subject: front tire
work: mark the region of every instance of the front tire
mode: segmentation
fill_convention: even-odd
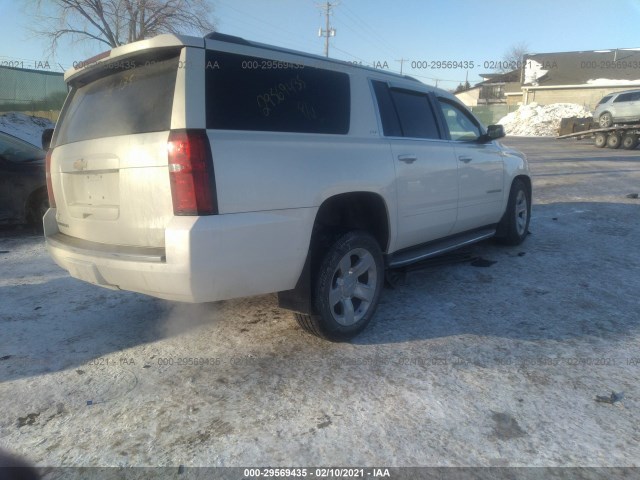
[[[384,264],[380,248],[376,240],[370,234],[360,231],[351,231],[341,236],[329,247],[317,271],[314,289],[314,305],[318,315],[295,314],[300,326],[310,333],[332,341],[348,341],[363,331],[370,322],[376,310],[384,281]]]
[[[29,224],[38,232],[42,232],[43,228],[43,217],[49,208],[49,204],[48,195],[46,191],[35,194],[30,206],[27,218]]]
[[[505,245],[518,245],[522,243],[527,236],[531,213],[531,196],[529,190],[521,179],[515,179],[512,185],[506,211],[498,226],[496,240]]]

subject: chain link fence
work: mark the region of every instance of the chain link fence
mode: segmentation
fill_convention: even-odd
[[[57,121],[62,105],[67,94],[67,88],[62,73],[27,69],[8,66],[0,66],[0,114],[11,112],[18,112],[39,117],[47,118],[53,122]]]
[[[485,105],[468,107],[474,114],[485,126],[497,124],[501,118],[518,109],[518,105],[496,104],[492,105]]]

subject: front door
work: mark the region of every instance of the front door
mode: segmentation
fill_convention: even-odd
[[[493,142],[477,142],[483,132],[478,122],[462,107],[449,99],[439,98],[439,102],[445,121],[445,125],[449,132],[450,142],[454,149],[458,164],[458,174],[459,192],[457,220],[453,229],[453,234],[496,223],[500,220],[504,196],[507,192],[503,192],[503,158],[500,148]]]

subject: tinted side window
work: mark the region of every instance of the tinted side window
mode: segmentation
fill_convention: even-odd
[[[636,101],[640,100],[640,92],[634,92],[630,93],[630,101]]]
[[[439,139],[440,137],[434,113],[428,98],[426,94],[409,92],[402,90],[395,90],[391,89],[391,94],[395,107],[399,117],[401,127],[404,137]]]
[[[386,83],[379,81],[374,81],[372,82],[378,105],[382,122],[383,130],[385,136],[402,136],[402,132],[396,110],[393,104],[388,86]]]
[[[220,129],[335,134],[347,134],[350,126],[350,85],[348,75],[307,66],[215,51],[208,51],[206,69],[206,96],[207,128]]]
[[[443,99],[438,99],[450,134],[451,140],[458,141],[473,141],[477,139],[481,136],[481,128],[473,119],[470,115],[461,108],[451,102]]]
[[[624,93],[626,94],[621,94],[612,102],[615,103],[626,102],[631,101],[632,94],[630,93]]]

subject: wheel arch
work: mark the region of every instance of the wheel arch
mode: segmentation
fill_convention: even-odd
[[[391,219],[388,206],[383,197],[378,193],[367,191],[358,191],[335,194],[325,199],[320,206],[316,214],[310,239],[308,253],[303,269],[294,289],[278,293],[279,306],[287,309],[306,314],[315,314],[312,296],[314,273],[317,269],[327,245],[333,241],[337,235],[352,230],[361,230],[366,231],[374,237],[378,243],[382,252],[387,252],[391,241]]]
[[[532,198],[532,183],[531,178],[527,175],[516,175],[512,180],[510,188],[510,192],[513,185],[513,183],[517,180],[521,180],[525,184],[529,198],[530,202]]]
[[[509,216],[510,210],[510,200],[513,190],[515,182],[520,181],[524,185],[525,193],[527,197],[528,207],[528,217],[530,218],[532,207],[532,182],[530,176],[522,174],[519,174],[512,178],[508,193],[506,205],[501,219],[497,226],[495,237],[498,242],[512,245],[516,245],[508,240],[510,224]],[[528,225],[526,227],[528,230]]]
[[[615,117],[612,111],[610,110],[604,110],[598,115],[597,120],[598,125],[600,122],[601,117],[606,114],[609,114],[611,118],[611,125],[615,124]]]
[[[37,202],[43,197],[48,198],[47,190],[46,186],[41,186],[32,191],[27,198],[24,203],[24,220],[29,223],[37,223],[39,219],[34,218],[36,213],[35,210],[39,204]]]
[[[389,248],[391,228],[389,210],[384,198],[379,193],[364,191],[348,192],[334,195],[325,199],[319,208],[314,222],[313,233],[316,235],[324,230],[339,232],[357,229],[367,231],[376,238],[382,251],[386,252]]]

